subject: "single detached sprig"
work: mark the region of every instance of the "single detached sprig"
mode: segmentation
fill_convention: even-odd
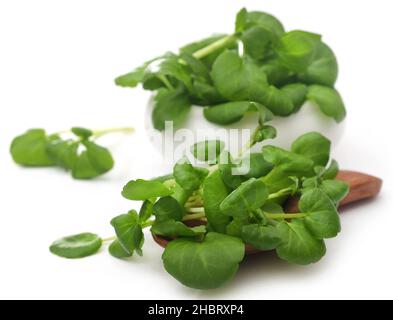
[[[289,262],[303,265],[319,261],[326,252],[324,239],[335,237],[340,231],[340,223],[336,207],[349,191],[345,183],[333,180],[338,172],[338,163],[334,161],[328,166],[331,142],[318,133],[312,132],[298,138],[292,145],[291,150],[285,150],[272,146],[267,146],[259,153],[253,153],[236,161],[232,160],[221,141],[205,141],[192,146],[191,151],[197,159],[206,161],[210,166],[206,168],[193,166],[186,158],[180,160],[175,166],[172,174],[150,180],[132,180],[123,188],[122,196],[130,200],[143,202],[139,211],[132,210],[111,220],[116,236],[102,240],[99,236],[89,233],[63,238],[53,243],[50,249],[53,254],[68,258],[80,258],[96,253],[105,242],[110,242],[109,253],[116,258],[131,258],[135,252],[141,256],[144,239],[143,229],[150,228],[151,233],[171,240],[165,250],[163,256],[164,268],[175,278],[183,284],[192,288],[207,289],[219,287],[232,278],[244,257],[246,243],[260,250],[275,250],[280,258]],[[300,196],[299,213],[285,213],[282,206],[287,198],[294,195]],[[244,161],[249,164],[249,171],[235,170],[245,166]]]
[[[22,135],[17,137],[12,141],[10,150],[13,160],[20,165],[30,167],[60,167],[71,172],[74,179],[91,179],[99,176],[111,170],[114,165],[114,160],[109,150],[97,144],[96,140],[105,135],[113,133],[133,133],[133,128],[113,128],[93,131],[89,129],[74,126],[71,130],[63,131],[48,135],[44,129],[31,129]]]

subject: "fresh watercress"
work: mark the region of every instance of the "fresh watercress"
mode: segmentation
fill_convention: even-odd
[[[282,23],[272,15],[262,12],[251,12],[243,9],[237,14],[234,33],[214,36],[194,42],[182,47],[177,54],[169,53],[148,61],[133,71],[117,78],[115,81],[118,86],[134,88],[140,83],[145,89],[155,92],[152,120],[154,127],[159,131],[165,130],[165,121],[173,121],[175,128],[181,127],[186,119],[193,104],[205,107],[204,114],[207,120],[224,126],[241,120],[246,112],[254,112],[258,120],[257,109],[247,107],[252,103],[261,103],[276,116],[289,116],[298,111],[308,99],[316,104],[326,116],[331,117],[340,123],[345,117],[346,113],[343,101],[338,91],[334,88],[338,73],[338,65],[337,60],[331,48],[323,42],[321,35],[315,33],[299,30],[286,31]],[[267,129],[259,133],[260,140],[274,136],[273,131]]]
[[[109,150],[97,144],[95,140],[103,135],[114,132],[132,132],[131,128],[110,129],[97,131],[79,127],[74,127],[68,132],[62,132],[48,135],[44,129],[32,129],[14,139],[11,144],[10,152],[14,161],[20,165],[30,167],[50,167],[57,166],[71,172],[73,178],[78,179],[91,179],[99,176],[111,170],[114,165],[114,160]],[[66,139],[62,136],[68,136]]]
[[[338,172],[338,164],[333,159],[330,163],[330,141],[318,133],[312,132],[300,137],[294,141],[289,151],[273,146],[265,146],[260,153],[253,153],[239,159],[234,159],[219,141],[208,141],[194,145],[191,149],[198,160],[206,162],[207,168],[196,167],[184,158],[175,165],[173,174],[149,180],[131,180],[123,189],[123,196],[131,200],[142,201],[139,213],[134,210],[114,218],[111,223],[115,231],[115,237],[105,240],[89,235],[63,239],[52,245],[51,251],[63,257],[79,257],[94,254],[103,242],[112,241],[108,249],[110,254],[116,258],[127,259],[134,256],[134,251],[141,256],[144,239],[143,228],[149,228],[152,235],[170,240],[162,256],[165,270],[184,285],[198,289],[212,289],[223,285],[232,279],[244,257],[246,243],[259,250],[275,250],[278,257],[291,263],[303,265],[318,262],[326,253],[325,239],[335,237],[341,230],[336,204],[348,193],[348,185],[334,179]],[[291,195],[300,197],[298,213],[285,213],[282,206]],[[259,121],[261,126],[271,117],[261,114]],[[247,171],[244,162],[250,164]]]

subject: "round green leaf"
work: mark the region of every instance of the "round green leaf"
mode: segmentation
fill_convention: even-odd
[[[206,108],[204,108],[204,115],[207,120],[213,123],[224,125],[229,125],[237,122],[241,120],[244,116],[250,109],[251,105],[249,101],[242,101],[238,102],[231,102],[218,105]]]
[[[132,257],[133,253],[126,252],[118,240],[116,240],[112,242],[108,250],[111,255],[116,258],[121,259]]]
[[[222,213],[220,209],[220,205],[223,200],[228,196],[228,192],[227,188],[222,179],[219,171],[215,171],[205,179],[203,187],[204,192],[203,195],[204,205],[205,211],[209,226],[215,231],[222,233],[225,233],[226,226],[230,223],[230,218]]]
[[[282,222],[277,226],[282,242],[277,248],[276,251],[280,258],[294,264],[306,265],[312,263],[318,262],[326,253],[326,248],[324,242],[313,237],[304,224],[304,222],[300,220],[294,220],[292,223]]]
[[[340,95],[337,90],[328,87],[317,85],[310,86],[307,98],[311,101],[315,103],[320,108],[323,113],[330,117],[334,118],[337,122],[341,122],[346,116],[346,111],[344,103]]]
[[[101,238],[94,234],[90,233],[83,233],[81,234],[75,235],[62,238],[56,241],[50,246],[50,251],[54,254],[66,258],[73,259],[86,257],[94,254],[98,252],[102,245],[102,241]]]
[[[226,215],[236,217],[247,217],[249,213],[250,213],[260,208],[264,204],[267,199],[268,195],[268,191],[265,184],[261,181],[254,178],[252,178],[247,181],[241,184],[239,188],[234,191],[227,197],[223,201],[220,206],[220,210]]]
[[[56,163],[48,156],[46,149],[49,143],[49,139],[43,129],[31,129],[24,134],[17,137],[13,140],[11,144],[10,151],[14,161],[19,165],[35,167],[39,167],[52,166]]]
[[[133,180],[127,183],[127,184],[123,189],[122,194],[126,199],[138,201],[138,200],[142,201],[147,200],[154,198],[164,197],[169,195],[173,192],[167,188],[164,184],[158,181],[150,181],[139,179],[137,181]]]
[[[277,228],[273,226],[264,226],[256,224],[250,224],[252,225],[247,225],[242,228],[242,232],[241,236],[244,242],[251,245],[256,248],[260,250],[272,250],[276,248],[282,241],[279,233]]]
[[[299,204],[300,211],[307,214],[304,220],[306,226],[317,239],[333,238],[341,231],[340,219],[337,210],[334,204],[326,194],[321,189],[316,188],[306,191],[301,198]]]
[[[184,215],[184,210],[183,208],[178,202],[175,198],[167,196],[160,199],[154,204],[153,209],[153,213],[156,217],[156,221],[159,222],[170,220],[180,221],[183,217]]]
[[[180,239],[172,241],[169,243],[162,257],[165,269],[176,279],[184,285],[196,289],[213,289],[221,286],[233,278],[237,271],[240,263],[244,257],[245,247],[243,243],[240,239],[217,233],[208,233],[203,242],[197,242],[192,240]]]
[[[325,167],[329,161],[330,155],[331,142],[324,136],[317,132],[311,132],[303,135],[296,139],[293,143],[291,149],[294,153],[305,156],[313,161],[315,166],[321,166]]]

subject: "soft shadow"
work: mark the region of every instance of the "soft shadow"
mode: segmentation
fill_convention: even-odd
[[[299,266],[288,263],[278,258],[275,251],[269,251],[247,256],[240,266],[240,267],[235,277],[226,285],[217,289],[203,291],[191,289],[183,286],[179,287],[179,290],[182,290],[186,296],[195,295],[199,299],[218,299],[229,296],[230,292],[234,292],[243,287],[247,287],[258,282],[262,284],[267,280],[270,282],[286,277],[295,278],[310,277],[318,273],[325,263],[320,262],[309,266]]]

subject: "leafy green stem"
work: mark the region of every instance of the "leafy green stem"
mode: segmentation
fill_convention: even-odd
[[[234,35],[229,35],[222,38],[199,50],[195,52],[194,52],[193,56],[197,59],[201,59],[209,55],[214,52],[223,48],[229,44],[237,40],[237,36],[233,34]]]

